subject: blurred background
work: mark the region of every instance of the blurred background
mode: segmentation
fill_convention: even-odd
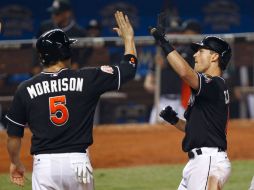
[[[43,32],[53,28],[62,28],[68,35],[80,39],[73,50],[73,69],[85,67],[118,64],[123,54],[123,45],[112,29],[115,25],[113,14],[117,10],[122,10],[129,16],[135,31],[138,52],[139,64],[135,80],[127,84],[118,92],[114,92],[103,95],[99,103],[95,119],[95,124],[124,123],[154,123],[158,122],[158,110],[170,103],[181,115],[187,105],[190,92],[184,83],[178,78],[165,61],[159,49],[155,45],[147,30],[148,26],[158,26],[167,34],[169,39],[185,59],[193,66],[192,53],[188,46],[190,42],[200,40],[204,34],[217,34],[223,37],[231,44],[233,51],[233,56],[228,69],[223,76],[227,81],[230,89],[231,99],[230,118],[254,118],[254,97],[253,92],[254,74],[254,54],[253,50],[254,30],[254,0],[197,0],[193,1],[177,0],[158,0],[152,3],[142,0],[136,1],[132,0],[124,1],[109,0],[105,1],[58,0],[0,0],[0,19],[2,23],[2,31],[0,37],[0,105],[1,129],[6,125],[3,118],[11,101],[17,85],[24,80],[28,79],[42,70],[39,63],[37,54],[34,48],[35,39],[39,37]]]
[[[157,26],[166,34],[168,39],[193,68],[194,63],[192,51],[189,46],[191,42],[200,41],[205,35],[214,34],[222,37],[230,43],[233,53],[228,69],[223,75],[226,80],[230,90],[230,117],[228,135],[228,150],[229,156],[232,161],[233,173],[225,189],[232,190],[247,189],[254,174],[254,145],[253,141],[254,127],[254,13],[254,0],[158,0],[149,2],[144,0],[130,0],[126,1],[112,0],[103,1],[97,0],[90,1],[76,0],[0,0],[0,20],[2,27],[0,38],[0,160],[0,189],[17,189],[9,184],[8,167],[9,160],[6,148],[5,116],[17,87],[22,81],[27,80],[42,70],[35,47],[36,38],[46,31],[55,28],[61,28],[72,38],[78,38],[72,53],[72,69],[119,64],[124,52],[121,40],[111,29],[116,26],[114,19],[115,10],[120,10],[127,14],[134,27],[135,32],[139,63],[135,80],[128,82],[117,92],[112,92],[102,95],[96,110],[94,136],[94,143],[90,150],[92,163],[95,169],[96,189],[103,190],[126,189],[152,190],[156,189],[167,190],[176,189],[181,178],[182,164],[187,161],[187,155],[181,151],[181,140],[184,134],[168,125],[162,124],[158,116],[159,111],[165,106],[170,105],[183,117],[183,113],[187,105],[190,94],[190,90],[173,71],[165,60],[163,54],[148,32],[148,26]],[[24,189],[31,189],[31,179],[32,157],[29,152],[31,133],[27,129],[22,142],[21,158],[24,162],[28,172],[28,183]],[[113,167],[125,167],[118,169],[104,169]],[[167,166],[164,164],[178,164]],[[157,165],[150,167],[145,165]],[[134,168],[125,168],[135,166]],[[136,166],[145,166],[140,168]]]

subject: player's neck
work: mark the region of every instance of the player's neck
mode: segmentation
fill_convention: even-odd
[[[222,72],[220,68],[218,67],[212,67],[214,68],[210,68],[204,73],[211,76],[221,76],[222,74]]]
[[[48,66],[50,67],[46,67],[42,70],[45,72],[57,72],[61,70],[62,69],[66,68],[70,68],[70,65],[71,61],[69,60],[65,60],[67,61],[60,61],[56,62],[56,64]]]

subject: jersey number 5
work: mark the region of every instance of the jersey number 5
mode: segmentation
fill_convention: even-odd
[[[66,106],[66,96],[64,95],[60,96],[49,97],[49,105],[50,119],[52,123],[58,126],[62,126],[63,125],[67,122],[69,118],[69,114],[68,110]]]

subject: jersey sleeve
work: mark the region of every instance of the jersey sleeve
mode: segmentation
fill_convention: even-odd
[[[88,78],[90,79],[92,87],[93,91],[97,92],[97,93],[101,94],[107,91],[118,90],[120,89],[121,85],[134,78],[135,76],[137,65],[137,58],[133,55],[128,54],[124,56],[123,60],[121,61],[119,65],[111,66],[107,65],[92,69],[89,73]]]
[[[202,73],[198,73],[199,81],[199,89],[193,91],[196,95],[197,96],[203,97],[209,99],[217,99],[219,94],[219,86],[215,78],[208,76]]]
[[[99,95],[107,91],[117,90],[119,89],[121,84],[120,77],[120,72],[119,67],[115,66],[100,66],[102,67],[86,69],[85,74],[85,76],[88,80],[89,81],[88,86],[90,90]]]
[[[21,97],[21,93],[18,88],[15,94],[9,110],[6,116],[7,121],[8,119],[7,127],[7,131],[8,135],[14,136],[23,137],[24,133],[24,128],[27,122],[26,115],[25,106],[23,102]]]

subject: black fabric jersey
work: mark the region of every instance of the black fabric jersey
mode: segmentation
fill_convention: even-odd
[[[131,55],[127,55],[122,63],[117,66],[103,66],[99,68],[88,68],[76,71],[68,69],[63,69],[56,73],[49,73],[43,72],[24,82],[19,86],[16,92],[11,106],[6,118],[9,120],[7,134],[22,137],[24,132],[24,127],[27,123],[33,135],[32,140],[31,154],[52,153],[81,152],[85,152],[88,146],[93,143],[92,131],[94,114],[97,103],[101,94],[107,91],[115,90],[119,89],[121,85],[131,79],[135,76],[137,59]]]
[[[225,150],[227,149],[226,131],[226,127],[228,118],[229,102],[229,95],[227,87],[223,78],[219,77],[211,77],[204,74],[198,73],[200,85],[197,91],[193,90],[191,98],[190,98],[188,107],[185,113],[186,122],[185,135],[182,145],[183,151],[187,152],[194,148],[207,147],[219,147]]]

